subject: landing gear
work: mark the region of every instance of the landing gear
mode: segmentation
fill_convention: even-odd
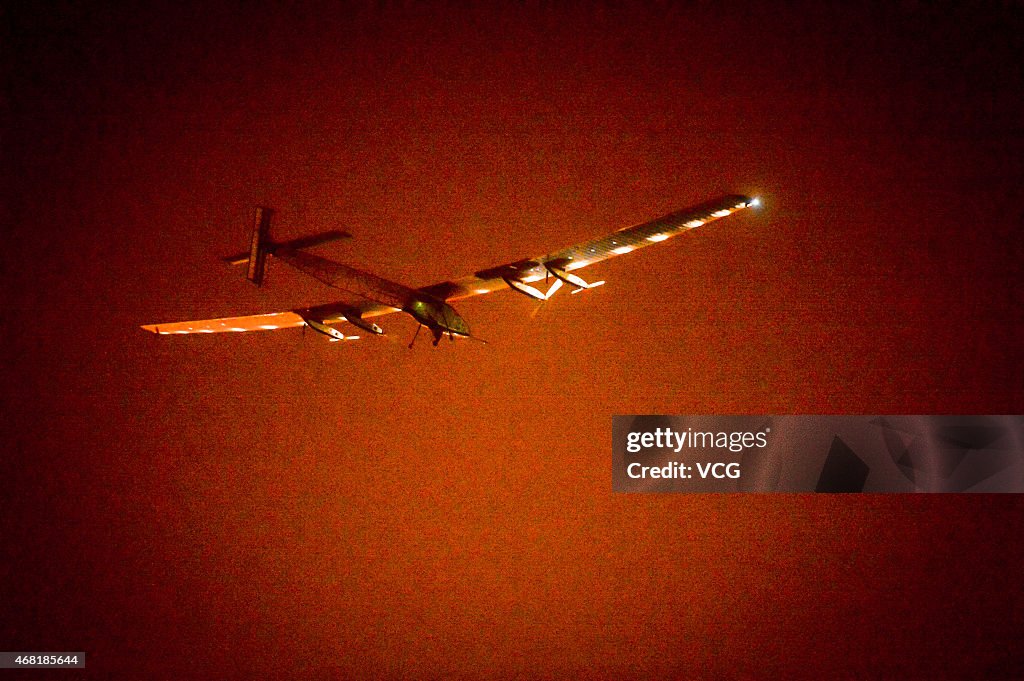
[[[438,327],[432,327],[431,330],[433,337],[432,346],[437,347],[445,332],[444,330]],[[417,330],[408,346],[409,350],[413,348],[415,341],[424,325],[418,325]],[[454,342],[454,337],[451,338]]]

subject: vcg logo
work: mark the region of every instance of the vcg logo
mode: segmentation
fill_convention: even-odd
[[[740,463],[725,463],[719,462],[717,463],[697,463],[696,467],[701,478],[706,479],[710,478],[721,479],[729,478],[734,479],[740,478]]]

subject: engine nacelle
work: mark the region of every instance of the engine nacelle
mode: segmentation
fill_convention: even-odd
[[[356,311],[348,311],[346,310],[341,313],[344,319],[355,326],[373,334],[380,335],[384,333],[382,328],[375,324],[364,320]]]
[[[336,342],[346,340],[353,340],[358,339],[358,336],[346,336],[342,331],[313,318],[302,315],[304,323],[315,331],[324,335],[332,342]]]

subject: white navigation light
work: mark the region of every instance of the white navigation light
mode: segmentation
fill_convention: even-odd
[[[762,202],[760,198],[759,197],[756,197],[752,198],[748,205],[751,207],[760,207]]]

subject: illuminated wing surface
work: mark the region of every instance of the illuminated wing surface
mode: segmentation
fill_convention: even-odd
[[[255,315],[148,325],[141,326],[145,330],[160,334],[180,334],[230,332],[239,332],[259,330],[272,330],[302,326],[304,320],[297,314],[291,311]]]
[[[759,205],[758,199],[737,195],[729,195],[694,207],[671,213],[651,221],[619,230],[608,235],[535,258],[517,261],[480,271],[461,279],[443,282],[422,288],[417,291],[445,300],[452,301],[511,287],[534,298],[540,292],[529,285],[553,275],[562,281],[565,274],[566,283],[579,287],[584,283],[571,273],[582,268],[667,240],[676,235],[707,224],[747,208]]]
[[[147,325],[141,327],[146,330],[158,334],[182,334],[255,331],[293,328],[315,323],[332,324],[350,321],[351,316],[361,320],[400,311],[400,309],[375,303],[367,303],[352,305],[345,303],[334,303],[325,305],[273,313]]]

